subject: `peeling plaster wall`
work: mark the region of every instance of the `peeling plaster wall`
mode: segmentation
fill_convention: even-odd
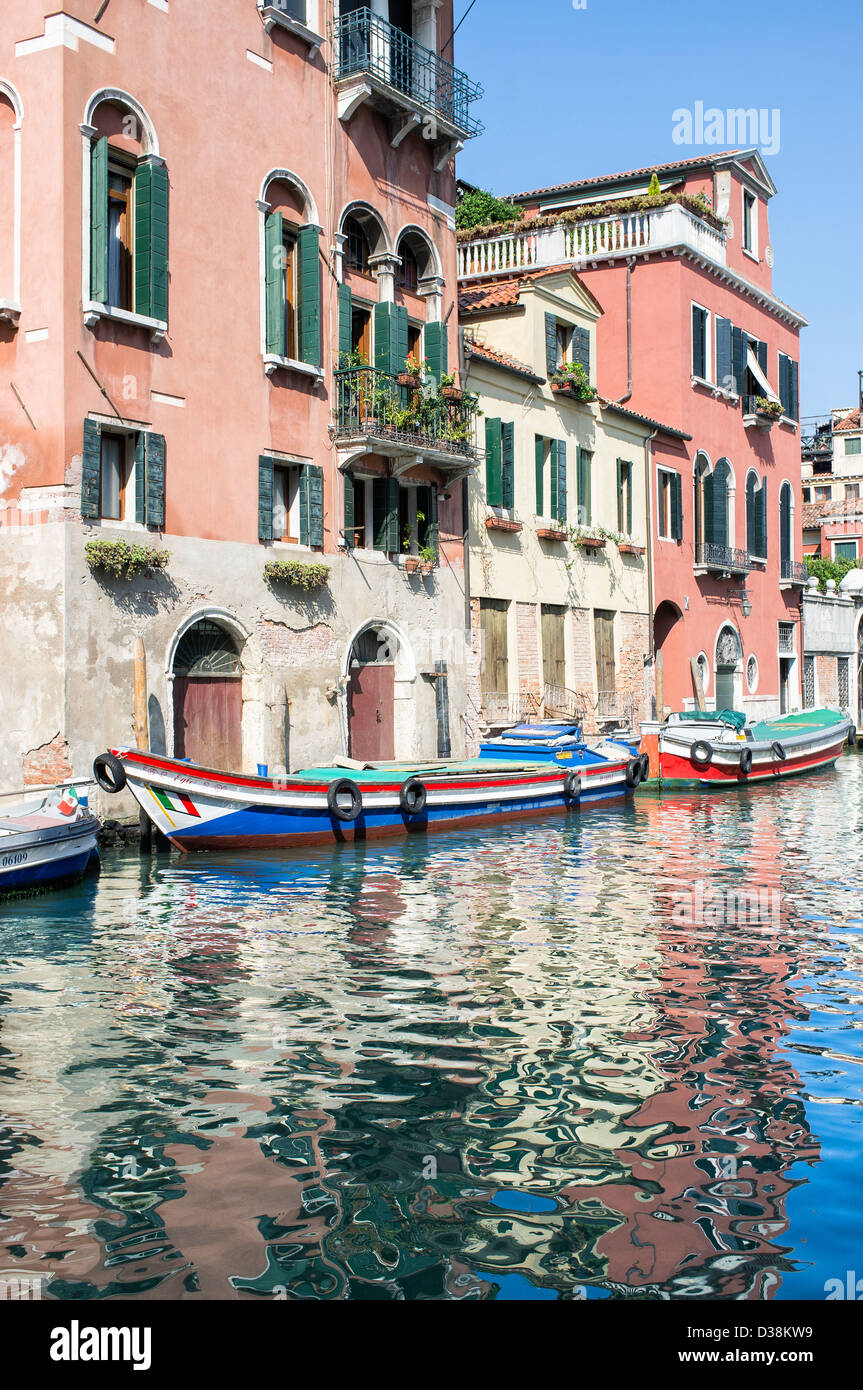
[[[0,719],[4,733],[0,743],[0,789],[16,790],[25,784],[25,756],[64,735],[64,526],[60,523],[0,530]]]

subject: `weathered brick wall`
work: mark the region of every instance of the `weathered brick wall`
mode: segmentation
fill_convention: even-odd
[[[22,757],[22,772],[25,785],[39,785],[48,786],[59,783],[74,776],[69,754],[69,746],[65,738],[58,732],[50,742],[29,751]]]
[[[264,618],[260,626],[261,641],[266,656],[279,663],[293,665],[337,660],[338,652],[332,628],[326,623],[314,623],[305,628],[293,627],[286,623]]]
[[[838,683],[838,661],[836,656],[832,654],[817,654],[815,658],[816,690],[816,701],[818,705],[838,705],[839,696]]]
[[[580,608],[572,608],[572,623],[574,670],[574,690],[585,698],[587,712],[585,723],[585,733],[597,733],[596,714],[597,695],[596,690],[592,610]]]
[[[481,668],[482,646],[480,622],[480,600],[473,597],[470,601],[471,626],[466,685],[467,700],[465,710],[451,710],[452,718],[460,717],[466,740],[466,757],[478,756],[479,748],[478,723],[482,700],[480,672]]]
[[[616,684],[625,705],[632,707],[634,725],[649,717],[650,709],[649,699],[653,692],[648,686],[645,675],[645,661],[649,648],[649,622],[647,614],[621,612],[618,616],[618,642]]]
[[[517,654],[519,678],[519,693],[541,694],[541,683],[540,660],[537,624],[537,608],[535,604],[518,602],[516,606]]]

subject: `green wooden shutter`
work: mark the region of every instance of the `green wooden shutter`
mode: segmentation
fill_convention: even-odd
[[[579,448],[577,458],[577,483],[579,516],[578,517],[579,525],[590,526],[592,517],[591,478],[591,470],[592,456],[589,451]]]
[[[343,523],[343,532],[346,545],[350,548],[354,547],[356,543],[355,524],[355,494],[353,473],[349,470],[345,470],[343,474],[343,492],[344,500]]]
[[[692,372],[696,377],[704,379],[706,375],[706,315],[704,310],[693,303],[692,308]]]
[[[392,375],[391,336],[391,312],[393,305],[387,302],[379,302],[374,307],[374,366],[377,371]]]
[[[374,549],[395,554],[399,548],[398,524],[399,518],[399,508],[398,481],[394,478],[376,478],[373,482],[372,498],[373,510]]]
[[[589,377],[590,371],[590,333],[588,329],[577,325],[573,330],[572,341],[572,361],[582,364]]]
[[[137,166],[134,178],[134,312],[163,321],[167,320],[168,284],[168,175],[165,166],[160,163],[143,162]]]
[[[503,506],[502,471],[502,432],[500,418],[486,418],[485,425],[487,504],[491,506]]]
[[[759,555],[766,559],[768,554],[767,545],[767,478],[762,478],[762,483],[759,493],[759,540],[760,546]]]
[[[108,298],[108,142],[105,136],[94,143],[91,149],[90,226],[90,297],[93,302],[104,304]]]
[[[391,477],[386,480],[387,484],[387,550],[391,553],[397,553],[399,549],[399,484],[396,478]]]
[[[732,361],[732,325],[730,320],[725,318],[716,318],[716,383],[726,389],[731,389]]]
[[[271,541],[273,537],[273,494],[274,478],[273,473],[274,467],[272,458],[261,454],[258,461],[259,467],[258,507],[258,535],[260,541]]]
[[[672,478],[671,489],[671,528],[672,538],[676,540],[682,540],[683,533],[682,516],[682,481],[680,473],[675,473]]]
[[[756,346],[756,358],[762,370],[766,375],[767,367],[767,360],[768,350],[767,343],[759,340]]]
[[[567,449],[565,441],[558,441],[557,446],[557,508],[555,512],[555,517],[560,523],[565,525],[567,521]]]
[[[756,513],[756,494],[754,478],[749,476],[746,481],[745,505],[746,517],[746,536],[747,550],[750,555],[754,555],[758,553],[756,548],[757,542]]]
[[[558,498],[558,440],[550,440],[550,514],[553,519],[557,520]]]
[[[791,559],[791,532],[790,487],[786,484],[782,489],[780,500],[780,559],[783,566]]]
[[[508,509],[514,508],[514,424],[510,422],[504,422],[501,427],[502,458],[501,473],[501,484],[502,506]]]
[[[799,421],[799,365],[797,361],[791,360],[790,366],[791,382],[791,418],[796,421]]]
[[[778,356],[778,385],[779,395],[785,416],[789,414],[790,396],[790,385],[789,360],[787,356],[780,352]]]
[[[627,504],[626,531],[628,535],[632,536],[632,515],[634,480],[634,471],[631,462],[627,462],[626,466],[627,480]]]
[[[544,496],[543,480],[544,466],[544,439],[540,436],[535,436],[535,468],[536,490],[536,516],[543,516]]]
[[[426,547],[433,550],[436,556],[440,555],[438,505],[438,496],[436,486],[431,486],[429,490],[426,533],[425,542]]]
[[[404,370],[408,354],[408,317],[406,307],[386,302],[375,305],[374,313],[375,355],[375,369],[394,376]]]
[[[430,374],[434,377],[436,383],[439,387],[441,378],[448,370],[447,360],[448,350],[446,326],[440,321],[426,323],[424,334],[424,354],[428,362]]]
[[[732,371],[733,381],[731,389],[741,397],[744,391],[746,371],[746,354],[747,340],[741,329],[732,325]]]
[[[266,352],[282,357],[285,351],[284,331],[285,311],[285,274],[283,232],[283,216],[279,211],[268,215],[265,222]]]
[[[309,499],[310,491],[308,470],[306,466],[300,466],[298,472],[299,539],[301,545],[310,545],[310,504]]]
[[[322,359],[321,340],[321,280],[319,262],[319,242],[320,230],[316,225],[301,227],[298,237],[299,319],[299,358],[304,363],[319,367]]]
[[[619,532],[623,531],[623,522],[622,518],[623,514],[622,481],[622,461],[618,458],[616,461],[616,485],[617,507],[617,528]]]
[[[547,374],[552,374],[557,368],[557,321],[554,314],[545,313],[546,360]]]
[[[703,524],[704,544],[714,544],[714,474],[708,472],[703,476],[702,487]]]
[[[352,349],[352,295],[351,286],[341,282],[338,289],[338,342],[340,359],[339,366],[344,368],[346,359],[350,356]]]
[[[135,469],[135,521],[140,524],[145,524],[146,510],[146,491],[145,487],[146,473],[146,432],[139,432],[135,437],[134,453]]]
[[[308,544],[314,548],[323,548],[323,467],[312,465],[305,465],[302,470],[307,479],[308,511]]]
[[[95,518],[99,517],[101,465],[101,424],[96,421],[85,419],[83,429],[82,468],[81,513],[84,518]]]
[[[145,456],[145,523],[163,530],[165,525],[165,437],[160,434],[147,432],[145,436],[144,452]]]

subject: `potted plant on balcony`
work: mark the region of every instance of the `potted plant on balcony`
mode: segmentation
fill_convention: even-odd
[[[428,363],[426,359],[408,358],[405,363],[404,368],[398,373],[397,378],[398,385],[409,390],[416,391],[421,388],[428,368]]]
[[[755,413],[759,418],[773,422],[781,418],[783,412],[783,408],[781,402],[764,396],[757,396],[755,399]]]
[[[577,362],[564,362],[549,378],[552,390],[558,392],[565,393],[580,401],[588,402],[596,400],[598,391],[591,385],[588,372],[582,364]]]
[[[418,552],[421,572],[426,575],[432,573],[436,567],[438,559],[437,551],[433,547],[425,546],[421,546]]]
[[[464,393],[455,383],[455,373],[446,373],[441,376],[439,391],[441,396],[446,400],[457,402],[462,401]]]

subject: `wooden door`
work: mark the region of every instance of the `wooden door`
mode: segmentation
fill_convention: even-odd
[[[557,606],[541,605],[542,633],[543,673],[544,683],[563,688],[566,684],[565,659],[565,620],[566,608]]]
[[[715,690],[715,704],[716,710],[733,709],[735,701],[735,666],[717,666]],[[788,677],[784,679],[780,671],[781,699],[783,703],[782,713],[784,710],[784,697],[783,693]]]
[[[208,767],[235,772],[242,772],[242,680],[213,677],[174,677],[174,748],[176,757],[184,757]]]
[[[507,622],[508,602],[500,600],[480,599],[480,621],[482,640],[481,686],[483,693],[506,693],[508,688]]]
[[[394,759],[394,665],[358,665],[351,669],[348,693],[349,755],[353,758],[365,761],[381,761]]]
[[[614,713],[615,685],[616,681],[614,643],[614,612],[594,609],[596,666],[597,676],[598,710],[600,715]]]

